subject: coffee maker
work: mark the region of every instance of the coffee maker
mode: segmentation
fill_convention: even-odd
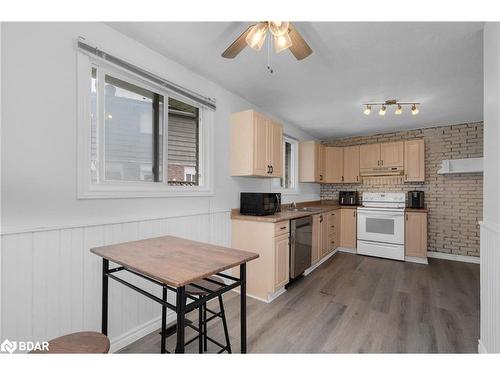
[[[408,194],[408,198],[407,207],[410,208],[418,208],[423,209],[424,207],[424,192],[415,190],[416,191],[409,191]]]

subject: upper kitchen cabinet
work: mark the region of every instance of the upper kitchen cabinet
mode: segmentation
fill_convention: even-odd
[[[360,146],[360,167],[362,171],[372,170],[381,167],[403,167],[404,161],[404,143],[400,141],[398,142],[379,143],[363,145]]]
[[[360,146],[349,146],[347,147],[343,147],[343,183],[358,183],[361,181],[360,176]]]
[[[299,182],[313,182],[322,183],[326,181],[325,176],[325,157],[326,147],[318,142],[312,141],[305,141],[299,143]]]
[[[359,160],[360,167],[362,170],[367,169],[372,169],[380,166],[380,150],[381,148],[379,142],[374,144],[367,144],[359,146],[360,152],[359,150],[360,155]]]
[[[404,178],[405,182],[425,182],[425,145],[423,139],[415,139],[417,140],[404,141]]]
[[[394,142],[382,143],[380,145],[380,160],[381,166],[386,167],[403,167],[404,163],[404,144],[403,140],[398,142]]]
[[[232,114],[231,119],[231,176],[238,176],[281,177],[283,173],[283,130],[282,125],[271,120],[265,116],[252,110],[248,110]]]
[[[344,165],[343,148],[341,147],[325,147],[325,183],[343,183],[343,163]]]

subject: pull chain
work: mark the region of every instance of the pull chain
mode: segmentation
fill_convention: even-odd
[[[271,61],[271,51],[273,39],[271,34],[270,33],[267,45],[268,49],[267,54],[267,58],[268,62],[267,65],[267,69],[270,74],[273,74],[274,72]]]

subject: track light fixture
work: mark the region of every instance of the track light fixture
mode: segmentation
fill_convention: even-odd
[[[421,104],[418,102],[401,102],[395,99],[390,99],[392,100],[387,100],[383,102],[373,102],[362,104],[366,107],[363,112],[366,115],[370,115],[372,106],[381,106],[379,111],[379,115],[383,116],[386,114],[387,106],[395,105],[397,107],[394,112],[395,115],[401,115],[403,112],[403,106],[411,106],[411,111],[412,115],[417,115],[419,112],[419,108],[416,106]]]

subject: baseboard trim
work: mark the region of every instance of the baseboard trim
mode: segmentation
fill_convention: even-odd
[[[322,264],[325,262],[335,254],[336,254],[339,248],[337,248],[331,252],[326,256],[321,259],[320,261],[316,263],[312,266],[305,270],[303,274],[305,276],[309,275],[311,273]]]
[[[488,354],[488,352],[485,347],[480,338],[478,341],[478,353],[481,354]]]
[[[434,258],[447,260],[463,262],[478,264],[480,263],[480,257],[468,256],[453,254],[437,252],[430,251],[426,253],[429,258]]]
[[[426,258],[422,258],[409,256],[405,256],[405,259],[403,259],[407,262],[411,262],[414,263],[423,264],[427,265],[428,263],[428,259]]]
[[[110,353],[114,353],[122,349],[128,345],[149,334],[157,330],[161,329],[161,316],[160,316],[138,326],[127,332],[111,340]],[[167,313],[167,325],[175,320],[175,314],[172,310]]]
[[[339,246],[336,250],[340,252],[355,254],[357,254],[357,250],[352,248],[340,247]]]

